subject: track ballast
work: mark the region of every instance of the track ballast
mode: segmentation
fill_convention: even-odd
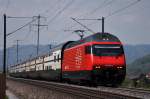
[[[61,92],[74,95],[82,98],[93,99],[149,99],[148,97],[150,96],[150,92],[145,90],[141,90],[125,88],[119,88],[105,87],[101,87],[101,86],[97,88],[81,86],[74,85],[70,84],[60,83],[44,81],[35,80],[19,78],[8,77],[7,79],[21,82],[28,84],[29,84],[40,87],[46,88],[52,90]]]

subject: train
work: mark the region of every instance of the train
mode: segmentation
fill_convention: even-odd
[[[125,55],[122,42],[114,35],[113,35],[109,33],[96,33],[76,41],[68,41],[56,46],[50,50],[50,52],[46,54],[42,55],[36,57],[17,64],[13,65],[9,67],[9,75],[13,77],[27,78],[32,79],[46,80],[60,82],[65,83],[63,82],[78,84],[96,86],[102,85],[107,86],[107,85],[112,86],[119,86],[124,81],[126,74],[126,64]]]

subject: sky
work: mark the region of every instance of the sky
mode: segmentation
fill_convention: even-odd
[[[141,44],[150,44],[150,19],[149,21],[150,15],[149,11],[150,9],[150,0],[0,0],[0,49],[4,48],[3,47],[3,15],[5,12],[7,16],[16,17],[29,17],[27,18],[7,18],[7,33],[10,33],[36,18],[36,16],[41,15],[40,24],[43,25],[49,25],[47,26],[40,26],[40,44],[58,44],[70,40],[77,40],[80,38],[74,33],[72,33],[72,30],[82,29],[86,29],[84,28],[71,19],[71,17],[79,19],[95,19],[105,17],[105,32],[111,33],[115,35],[125,44],[130,44],[134,45]],[[16,40],[20,40],[19,43],[21,45],[33,44],[37,44],[37,20],[32,23],[26,27],[22,29],[7,37],[7,47],[10,47],[16,44]],[[89,28],[93,30],[95,33],[101,31],[101,21],[95,20],[77,20]],[[86,36],[93,34],[86,30],[85,35]],[[134,2],[138,2],[135,5]]]

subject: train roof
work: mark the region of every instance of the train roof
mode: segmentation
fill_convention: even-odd
[[[97,32],[99,33],[96,33],[92,35],[86,37],[82,39],[71,43],[67,46],[65,47],[68,48],[78,45],[88,42],[94,41],[101,42],[107,42],[105,41],[110,42],[120,42],[120,40],[115,36],[109,33],[103,33]]]
[[[92,35],[86,37],[80,40],[76,41],[69,41],[62,43],[58,45],[57,45],[51,49],[49,50],[51,51],[38,55],[40,56],[36,56],[30,59],[28,59],[24,61],[17,64],[14,65],[16,65],[26,63],[26,62],[34,60],[38,58],[46,56],[52,54],[52,52],[54,52],[56,50],[62,49],[64,46],[65,45],[67,46],[64,48],[68,48],[78,45],[88,42],[94,41],[103,42],[109,41],[110,42],[120,42],[120,40],[115,36],[109,33],[102,33],[98,32],[100,33],[96,33]]]
[[[86,42],[93,41],[99,41],[103,42],[107,41],[112,42],[120,42],[120,41],[116,36],[109,33],[103,33],[97,32],[99,33],[96,33],[87,37],[86,36],[83,40]],[[80,40],[79,39],[79,41],[80,41]]]

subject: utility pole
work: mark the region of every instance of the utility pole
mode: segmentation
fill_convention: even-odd
[[[50,50],[51,50],[52,46],[52,44],[50,44],[48,45]]]
[[[104,17],[102,17],[102,33],[104,33]]]
[[[50,53],[52,48],[52,44],[48,44],[49,50],[48,52]]]
[[[4,83],[3,81],[4,85],[3,83],[4,91],[4,97],[6,97],[6,14],[4,14],[4,49],[3,56],[4,54],[3,58],[4,56],[3,61],[3,69],[4,79]],[[3,99],[4,99],[4,98],[3,97]]]
[[[39,24],[41,23],[41,18],[44,18],[39,15],[37,16],[33,16],[36,17],[38,20],[37,24],[33,24],[35,27],[36,25],[38,29],[37,33],[38,31],[37,42],[37,57],[39,54],[39,48],[40,36],[40,27],[43,26],[49,26],[47,25],[43,25]]]
[[[4,52],[3,57],[3,73],[6,74],[6,14],[4,14],[4,50],[3,54]]]
[[[7,51],[7,55],[6,60],[7,58],[6,63],[6,73],[8,73],[8,69],[9,61],[10,49],[8,47]]]
[[[104,29],[104,17],[102,17],[102,37],[103,39]]]
[[[40,26],[40,14],[38,17],[38,26],[37,24],[38,28],[38,33],[37,46],[37,57],[39,53],[39,38]]]
[[[16,40],[17,42],[17,46],[16,44],[17,50],[16,54],[17,52],[17,59],[16,59],[18,64],[19,60],[19,41],[21,40]]]
[[[5,99],[6,97],[6,14],[3,15],[4,19],[4,40],[3,44],[4,42],[3,55],[3,72],[4,73],[0,74],[0,99]]]
[[[6,34],[6,19],[9,18],[18,18],[18,17],[6,17],[6,14],[3,15],[4,19],[4,39],[3,44],[4,42],[3,47],[4,45],[3,52],[3,71],[1,75],[0,73],[0,99],[5,99],[6,97],[6,58],[7,60],[6,55],[6,49],[7,41],[6,43],[7,38],[6,37],[12,34],[21,29],[29,24],[33,22],[33,21],[30,22],[21,27],[14,31],[10,33]],[[25,17],[24,17],[22,18],[27,18]],[[22,17],[19,17],[19,19],[20,18]]]

